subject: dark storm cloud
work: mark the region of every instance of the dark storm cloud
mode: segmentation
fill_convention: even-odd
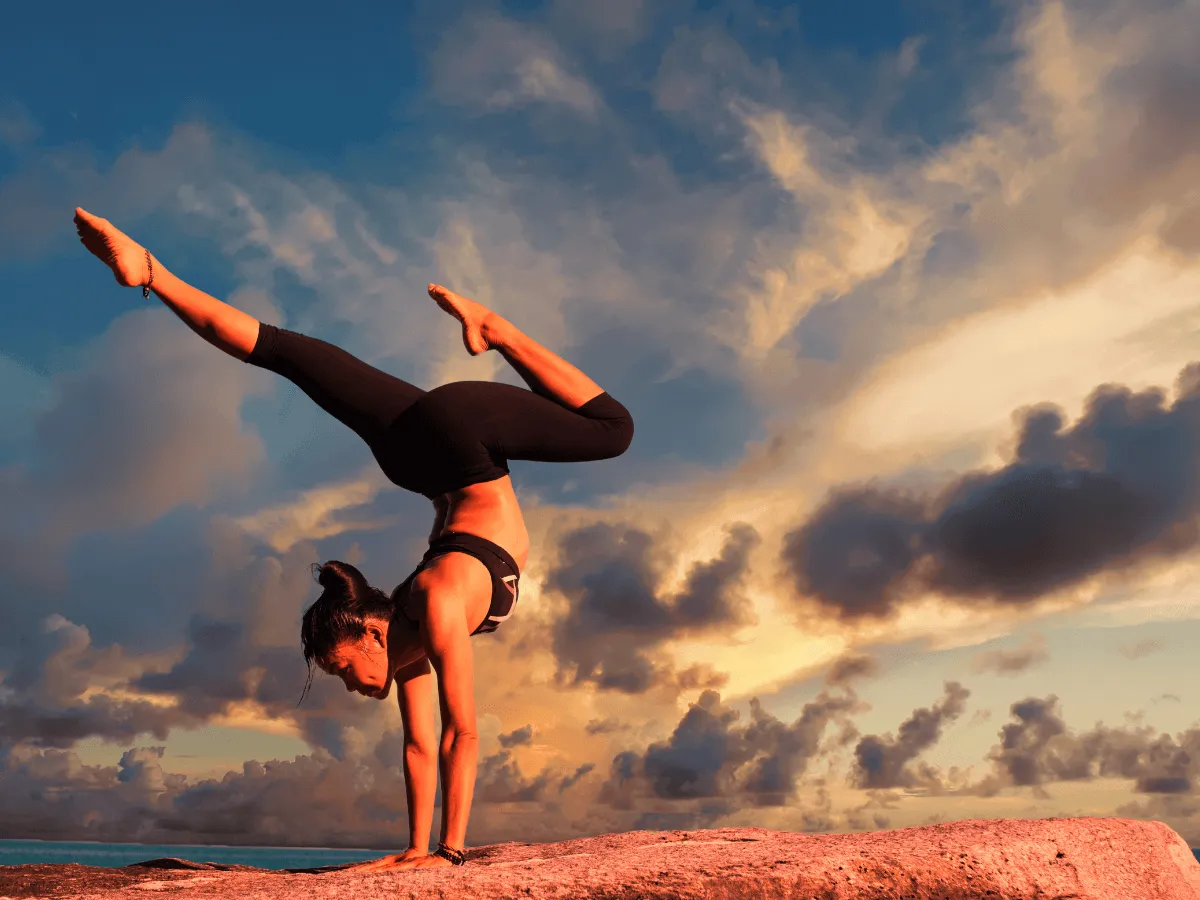
[[[934,496],[914,496],[888,487],[866,486],[838,489],[807,522],[787,535],[782,556],[800,592],[845,619],[886,616],[911,595],[931,590],[954,596],[1021,605],[1105,570],[1190,550],[1197,542],[1196,514],[1200,509],[1200,365],[1190,365],[1178,378],[1178,398],[1170,405],[1160,389],[1135,393],[1117,386],[1102,386],[1091,395],[1081,418],[1068,428],[1059,410],[1041,406],[1025,413],[1014,462],[997,471],[966,474]]]
[[[741,523],[731,526],[719,557],[692,565],[682,592],[671,599],[660,595],[659,584],[666,561],[650,535],[633,527],[598,524],[576,530],[562,539],[558,564],[548,575],[547,584],[566,598],[570,607],[554,625],[553,644],[561,679],[572,684],[591,682],[604,689],[638,694],[658,685],[671,684],[680,689],[719,684],[722,676],[704,667],[676,672],[657,650],[664,642],[682,635],[735,627],[754,621],[752,609],[740,590],[750,552],[760,540],[754,529]]]
[[[724,800],[761,806],[784,806],[793,794],[794,782],[821,749],[821,738],[830,723],[843,718],[858,706],[853,695],[833,696],[824,692],[804,707],[799,717],[790,726],[764,711],[756,698],[750,702],[750,720],[742,725],[738,712],[723,705],[717,692],[705,690],[697,703],[691,705],[668,740],[653,743],[643,752],[624,751],[613,758],[608,779],[601,792],[601,801],[620,809],[631,809],[639,798],[690,801]]]
[[[900,725],[896,736],[867,735],[860,740],[855,749],[855,770],[853,780],[857,787],[871,789],[911,787],[938,783],[937,775],[925,766],[914,772],[909,764],[923,751],[934,745],[940,737],[944,725],[957,719],[965,709],[965,702],[970,692],[956,682],[946,682],[945,687],[945,699],[931,707],[914,710],[911,716]]]
[[[598,719],[593,719],[588,722],[585,728],[587,734],[592,735],[611,734],[619,731],[628,730],[631,726],[621,722],[617,719],[613,718],[607,718],[602,720]]]
[[[1033,635],[1025,642],[1014,648],[999,648],[979,653],[973,658],[973,667],[976,673],[992,672],[1002,675],[1014,675],[1042,664],[1049,659],[1044,637],[1040,635]]]
[[[1057,712],[1057,696],[1051,695],[1045,699],[1029,698],[1013,704],[1010,708],[1011,714],[1017,721],[1002,728],[1000,733],[1001,743],[990,755],[1002,776],[1010,784],[1018,786],[1035,786],[1047,781],[1075,780],[1088,777],[1090,760],[1081,757],[1077,744],[1068,734],[1066,725]]]
[[[1043,698],[1028,698],[1011,705],[1010,712],[1015,721],[1001,728],[999,745],[989,754],[996,771],[972,789],[985,796],[1007,786],[1026,786],[1044,795],[1044,785],[1062,781],[1087,780],[1096,777],[1132,779],[1135,792],[1153,794],[1177,794],[1193,792],[1200,776],[1200,729],[1194,727],[1177,735],[1157,734],[1151,727],[1112,728],[1099,724],[1086,732],[1072,733],[1061,716],[1056,695]]]
[[[736,806],[727,800],[719,799],[706,799],[689,805],[687,809],[667,811],[649,811],[640,813],[630,825],[630,830],[673,831],[698,829],[710,827],[719,819],[728,815],[736,810]]]
[[[0,744],[0,794],[4,799],[4,815],[0,817],[0,838],[115,840],[155,843],[216,843],[291,846],[374,847],[396,853],[407,841],[407,817],[399,732],[393,732],[364,753],[338,759],[322,749],[288,760],[250,761],[220,777],[197,780],[163,770],[163,746],[133,747],[124,752],[116,766],[87,766],[73,751]],[[492,804],[540,803],[537,814],[558,823],[555,800],[593,770],[586,763],[565,776],[547,769],[532,778],[525,777],[508,750],[502,750],[480,761],[472,828],[473,842],[485,843],[517,837],[507,810],[491,816]]]
[[[253,700],[271,717],[294,720],[304,738],[314,747],[323,748],[340,760],[346,755],[345,729],[360,722],[378,702],[348,695],[340,681],[317,671],[303,705],[296,707],[308,672],[297,644],[284,646],[256,643],[251,628],[243,622],[197,615],[189,621],[187,654],[168,671],[144,673],[130,682],[133,688],[144,693],[173,698],[180,710],[202,721],[227,712],[232,704]]]
[[[826,676],[826,683],[831,686],[847,686],[850,682],[859,678],[873,675],[878,672],[878,664],[873,658],[863,655],[848,655],[840,658],[834,662]]]
[[[532,724],[528,724],[509,733],[499,735],[498,739],[502,748],[508,748],[532,742],[533,728]]]
[[[558,792],[562,793],[571,788],[584,777],[595,769],[595,764],[591,763],[587,763],[580,766],[570,775],[564,778],[560,784]]]
[[[151,693],[176,694],[185,708],[200,716],[211,716],[223,710],[230,702],[248,699],[252,693],[247,683],[248,665],[247,654],[254,652],[246,643],[243,623],[228,621],[215,621],[199,615],[193,617],[188,627],[189,651],[183,660],[166,672],[145,674],[134,681],[134,687]]]
[[[479,761],[475,795],[485,803],[535,802],[542,798],[551,784],[552,776],[549,770],[544,770],[538,775],[531,779],[524,776],[509,750],[503,749]]]
[[[95,737],[118,742],[133,741],[138,735],[149,734],[164,741],[172,727],[193,727],[200,721],[186,710],[157,704],[141,698],[116,698],[100,692],[84,696],[96,677],[119,681],[139,668],[137,661],[126,658],[119,648],[95,649],[88,630],[57,615],[46,617],[41,628],[28,636],[19,655],[0,681],[0,743],[26,742],[40,747],[69,747],[82,738]]]
[[[0,741],[25,741],[35,746],[66,748],[85,738],[99,738],[107,741],[128,742],[142,735],[152,735],[159,740],[166,740],[171,729],[178,727],[194,727],[199,721],[170,708],[163,708],[147,701],[133,700],[119,700],[98,694],[76,703],[58,706],[44,706],[29,698],[0,696]]]
[[[165,741],[171,728],[193,728],[229,710],[231,704],[255,700],[269,716],[294,720],[307,740],[339,757],[345,752],[344,729],[360,720],[367,708],[331,678],[317,678],[303,708],[295,709],[307,673],[298,647],[255,646],[244,623],[194,616],[189,627],[189,649],[181,660],[164,671],[146,671],[146,660],[127,656],[119,646],[93,648],[88,630],[56,615],[47,618],[41,630],[29,636],[0,683],[0,741],[64,748],[88,737],[128,743],[145,734]],[[97,686],[119,690],[115,693],[90,691]]]
[[[0,792],[5,798],[6,814],[0,824],[2,836],[53,839],[135,840],[145,842],[180,842],[317,846],[393,846],[403,840],[405,831],[404,786],[400,774],[370,760],[336,760],[322,751],[290,761],[245,762],[240,772],[228,772],[224,777],[190,783],[187,777],[162,771],[160,747],[133,748],[125,753],[117,766],[84,766],[73,752],[15,747],[0,756]]]
[[[868,819],[857,813],[849,813],[846,818],[847,824],[852,831],[886,830],[891,827],[891,820],[887,816],[877,813],[873,815]]]

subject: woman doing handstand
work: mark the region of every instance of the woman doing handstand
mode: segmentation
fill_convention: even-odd
[[[389,595],[369,585],[355,566],[333,560],[320,567],[318,580],[325,590],[303,616],[301,640],[311,679],[313,665],[343,680],[347,690],[383,700],[395,682],[404,728],[404,765],[411,840],[406,852],[361,865],[372,870],[461,864],[476,771],[478,748],[470,635],[494,631],[513,611],[530,542],[508,473],[507,460],[565,462],[607,459],[625,452],[633,436],[633,422],[627,410],[582,373],[493,312],[436,284],[429,284],[430,297],[461,323],[465,347],[473,355],[495,348],[515,368],[532,390],[491,382],[454,382],[425,391],[370,366],[332,344],[266,324],[179,280],[146,250],[106,220],[76,208],[75,222],[82,244],[110,267],[119,284],[151,290],[202,338],[237,359],[281,374],[364,440],[391,482],[430,498],[436,513],[427,551],[417,569]],[[438,768],[443,786],[441,841],[435,854],[427,853]],[[440,745],[434,733],[432,679],[437,674],[442,724]]]

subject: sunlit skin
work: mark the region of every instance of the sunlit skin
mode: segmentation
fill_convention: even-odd
[[[399,614],[389,622],[372,618],[362,639],[341,644],[318,664],[324,672],[341,678],[348,691],[381,700],[388,698],[395,683],[404,726],[404,767],[410,826],[409,848],[404,852],[356,865],[355,869],[380,870],[450,866],[449,860],[428,853],[439,767],[443,785],[441,841],[456,849],[464,846],[479,755],[474,694],[473,652],[468,638],[487,616],[492,591],[490,575],[482,562],[459,552],[437,557],[413,579],[408,611],[421,622],[417,628]],[[77,207],[74,219],[82,244],[109,267],[122,286],[150,285],[150,289],[197,334],[234,358],[245,361],[258,338],[259,320],[179,280],[152,255],[148,267],[145,249],[110,223]],[[487,308],[433,283],[427,290],[438,305],[461,323],[463,343],[472,356],[495,348],[532,387],[574,409],[604,392],[594,381]],[[449,531],[473,534],[506,548],[522,571],[528,559],[529,537],[509,476],[444,494],[433,500],[435,515],[430,541]],[[433,701],[436,671],[443,727],[440,741],[435,732]]]

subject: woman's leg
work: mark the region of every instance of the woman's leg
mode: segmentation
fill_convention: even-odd
[[[430,285],[430,296],[462,323],[464,343],[473,355],[490,348],[499,351],[529,385],[531,392],[503,384],[464,381],[431,390],[428,401],[444,406],[443,415],[470,422],[493,459],[563,462],[601,460],[621,455],[631,443],[634,427],[629,411],[581,371],[529,337],[506,320],[481,305],[436,285]]]
[[[438,304],[462,323],[464,342],[473,356],[488,349],[496,349],[521,376],[533,391],[573,410],[581,407],[605,391],[580,370],[524,334],[511,323],[480,304],[454,293],[439,285],[431,284],[428,291]]]
[[[321,340],[263,323],[256,344],[245,362],[272,371],[289,379],[324,410],[358,434],[374,450],[387,428],[408,408],[427,393],[422,389],[373,367],[337,346]]]
[[[287,377],[325,410],[371,444],[396,417],[426,392],[406,382],[378,370],[332,344],[266,324],[176,278],[152,256],[153,274],[151,289],[197,334],[232,357]],[[82,243],[111,268],[119,284],[127,286],[144,285],[149,277],[145,250],[109,222],[77,208],[75,219]]]
[[[210,343],[243,362],[251,353],[258,335],[259,322],[247,314],[179,280],[151,255],[153,280],[150,287],[170,309],[194,331]],[[152,274],[147,264],[145,249],[118,229],[109,221],[77,208],[74,219],[81,242],[86,248],[109,266],[119,284],[126,286],[144,286]]]

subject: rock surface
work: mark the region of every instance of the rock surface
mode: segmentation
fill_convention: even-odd
[[[413,900],[420,898],[590,898],[807,898],[823,900],[954,900],[979,897],[1000,900],[1200,900],[1200,866],[1182,838],[1163,823],[1106,818],[1064,818],[1060,819],[969,821],[872,833],[811,835],[742,828],[683,832],[636,832],[539,845],[505,844],[473,848],[466,866],[419,872],[365,873],[342,871],[291,873],[172,860],[157,860],[122,868],[98,868],[75,865],[33,865],[0,867],[0,898],[143,898],[165,892],[176,898],[355,898],[375,896]]]

